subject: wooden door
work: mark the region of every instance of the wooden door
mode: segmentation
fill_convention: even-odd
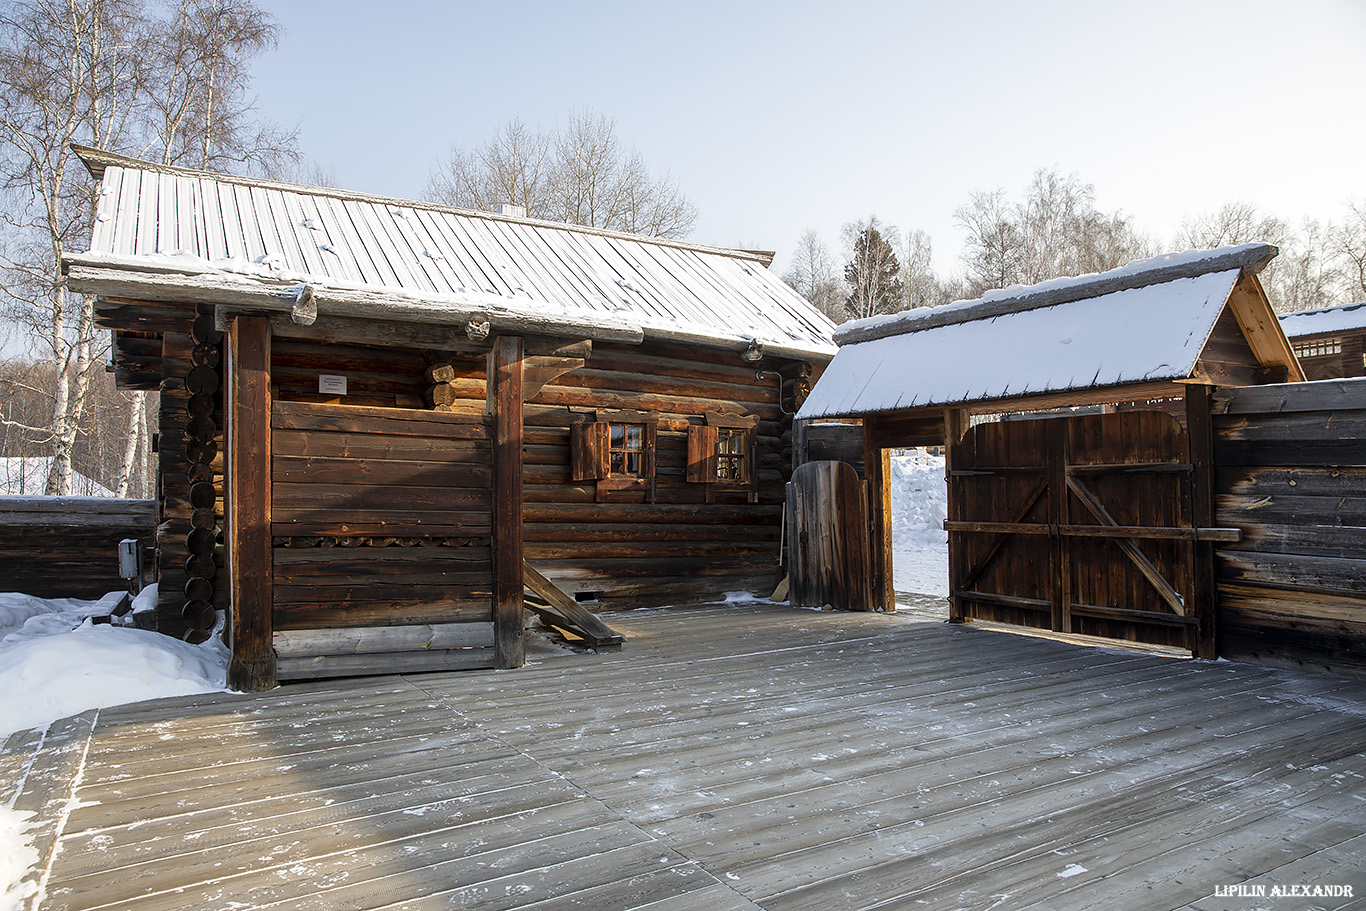
[[[789,560],[790,602],[795,606],[863,610],[872,610],[870,556],[865,485],[851,465],[837,461],[807,462],[796,469],[787,487],[787,527]]]
[[[1213,623],[1213,602],[1197,582],[1204,568],[1199,542],[1217,539],[1219,530],[1196,527],[1188,438],[1174,418],[1162,412],[1148,411],[978,425],[970,430],[952,454],[949,507],[950,573],[956,612],[965,619],[983,619],[1054,630],[1196,649],[1200,625]]]

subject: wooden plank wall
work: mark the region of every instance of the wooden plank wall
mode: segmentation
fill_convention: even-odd
[[[810,371],[798,362],[747,364],[736,354],[660,343],[632,347],[595,344],[587,364],[548,383],[525,407],[525,560],[593,610],[694,602],[714,598],[728,591],[771,592],[779,577],[779,541],[785,484],[790,474],[792,396],[779,400]],[[570,423],[600,409],[638,410],[658,416],[655,503],[639,490],[598,493],[593,481],[575,482],[570,477]],[[752,505],[745,490],[717,492],[708,503],[707,485],[686,481],[688,425],[702,423],[708,411],[758,417],[758,499]]]
[[[1220,653],[1226,657],[1311,667],[1366,677],[1366,441],[1366,378],[1220,390],[1214,400],[1216,524],[1242,528],[1243,540],[1220,546],[1217,552],[1220,638]]]
[[[272,415],[272,512],[275,640],[280,678],[492,666],[491,450],[488,427],[482,415],[318,403],[275,402]]]
[[[83,497],[0,497],[0,589],[46,598],[71,597],[94,599],[113,591],[126,590],[129,584],[119,576],[118,544],[123,539],[136,538],[151,546],[155,531],[156,504],[151,500],[139,500]],[[150,560],[145,561],[146,582],[152,581]]]

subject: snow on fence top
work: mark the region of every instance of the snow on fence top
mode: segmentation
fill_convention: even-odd
[[[732,250],[484,212],[160,166],[89,149],[75,149],[102,183],[90,251],[65,258],[70,283],[84,292],[119,296],[119,275],[143,274],[146,285],[177,301],[197,286],[220,297],[206,302],[245,301],[254,293],[274,309],[296,297],[317,300],[320,314],[343,314],[358,298],[379,305],[390,318],[437,322],[489,317],[495,326],[529,325],[550,335],[601,329],[600,338],[684,337],[705,344],[745,347],[753,340],[774,353],[832,355],[833,323],[767,269],[772,254]]]
[[[1283,329],[1286,335],[1293,338],[1330,333],[1335,333],[1366,328],[1366,302],[1353,304],[1284,314],[1279,317]]]
[[[1109,272],[995,291],[978,300],[857,321],[841,327],[834,336],[841,348],[800,410],[799,419],[856,415],[908,408],[1017,397],[1093,387],[1188,378],[1240,274],[1259,271],[1278,251],[1269,244],[1251,244],[1208,251],[1183,253],[1139,261]]]

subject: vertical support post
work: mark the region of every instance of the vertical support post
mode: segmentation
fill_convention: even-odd
[[[890,471],[889,452],[880,445],[874,419],[864,418],[863,433],[865,476],[867,484],[869,560],[870,579],[868,609],[894,612],[896,608],[893,571],[891,512],[889,478]]]
[[[493,408],[494,527],[493,598],[495,642],[495,666],[499,668],[521,667],[524,661],[523,614],[523,401],[524,359],[523,340],[519,337],[500,336],[496,339],[489,354],[492,383],[490,398]]]
[[[1044,450],[1049,502],[1049,524],[1055,527],[1050,536],[1050,576],[1049,585],[1052,603],[1051,630],[1071,633],[1071,539],[1056,533],[1056,527],[1070,522],[1068,513],[1069,491],[1067,484],[1067,472],[1070,461],[1069,438],[1071,419],[1055,419],[1042,422],[1045,438]]]
[[[1214,523],[1213,488],[1213,462],[1212,387],[1201,385],[1186,385],[1184,400],[1191,472],[1191,521],[1194,528],[1212,527]],[[1191,541],[1193,590],[1190,605],[1197,622],[1194,641],[1191,645],[1192,655],[1211,660],[1218,658],[1217,626],[1218,622],[1217,588],[1215,577],[1214,543],[1207,541]]]
[[[954,482],[953,473],[962,459],[961,446],[970,424],[970,416],[965,409],[946,409],[944,413],[944,431],[945,469],[948,492],[947,517],[951,520],[960,520],[966,518],[961,496],[961,485]],[[949,620],[953,623],[968,622],[965,600],[951,595],[954,591],[959,589],[968,569],[963,551],[964,547],[959,533],[949,533]]]
[[[229,590],[229,645],[231,653],[226,680],[229,688],[244,692],[260,692],[276,686],[276,658],[272,641],[272,616],[273,606],[271,533],[270,326],[264,317],[241,317],[231,320],[227,336],[227,511]]]

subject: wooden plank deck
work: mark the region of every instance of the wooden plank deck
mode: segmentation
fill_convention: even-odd
[[[54,726],[45,739],[16,734],[0,762],[17,807],[40,812],[39,849],[48,855],[41,911],[89,909],[648,909],[663,911],[918,909],[1366,909],[1366,683],[1235,664],[1094,648],[902,615],[828,613],[735,605],[612,616],[629,639],[622,653],[541,659],[524,668],[296,684],[256,696],[189,697],[89,713]],[[1352,898],[1222,898],[1220,886],[1349,885]]]

